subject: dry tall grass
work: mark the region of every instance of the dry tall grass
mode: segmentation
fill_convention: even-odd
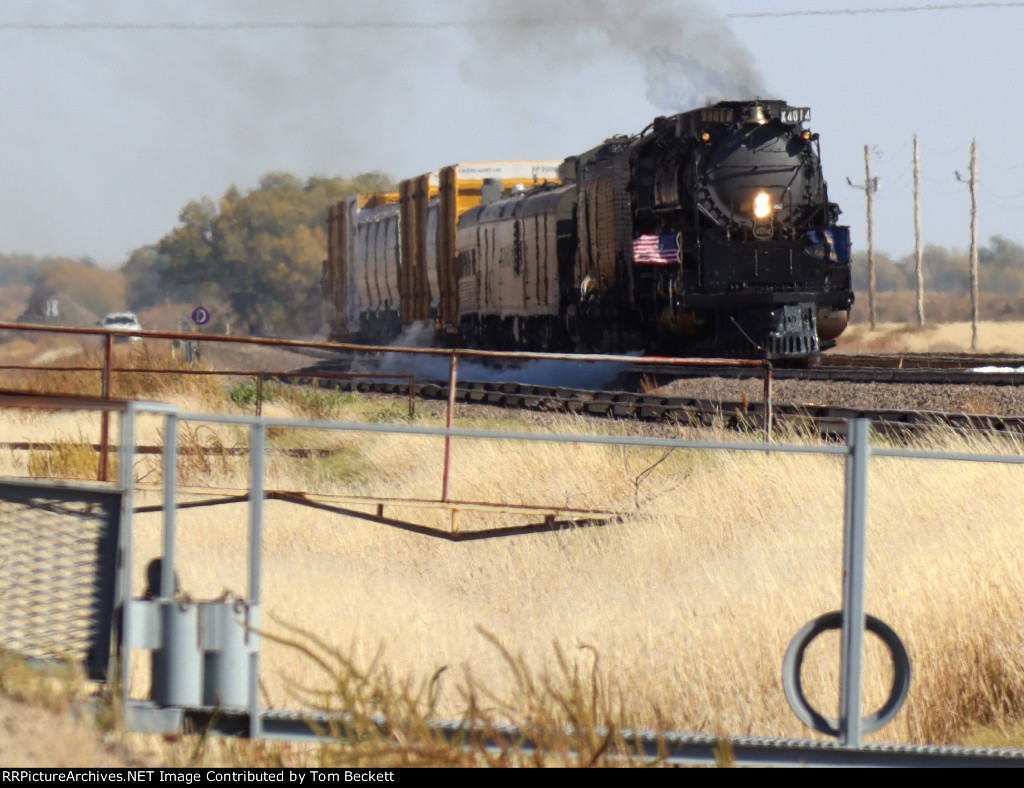
[[[206,401],[209,406],[223,399],[224,382],[215,376],[189,374],[193,370],[179,354],[172,354],[169,343],[156,341],[148,343],[127,343],[114,345],[113,367],[129,370],[112,374],[110,397],[128,399],[150,399],[174,396],[190,396]],[[96,341],[86,341],[87,347],[67,342],[32,359],[32,364],[41,368],[30,370],[0,370],[0,388],[24,391],[45,395],[98,396],[102,394],[102,370],[104,366],[104,352],[96,347]],[[6,351],[4,356],[14,362],[25,361]]]
[[[936,323],[927,324],[921,328],[898,322],[879,322],[873,331],[867,323],[852,324],[838,339],[838,352],[849,353],[934,353],[967,352],[971,350],[972,327],[970,322]],[[980,321],[978,331],[978,353],[1024,353],[1024,337],[1020,322]]]
[[[452,495],[457,499],[615,509],[629,514],[602,527],[453,544],[363,521],[280,502],[267,501],[264,547],[264,626],[280,637],[309,632],[370,687],[430,688],[430,712],[451,717],[482,706],[493,716],[525,722],[544,714],[571,722],[575,706],[554,701],[581,675],[602,697],[591,718],[620,725],[771,736],[809,736],[785,703],[780,678],[782,656],[791,637],[805,622],[840,605],[843,465],[834,457],[653,450],[458,439],[455,444]],[[975,741],[981,728],[989,745],[1020,735],[1024,698],[1020,620],[1024,605],[1021,486],[1019,467],[874,458],[870,478],[868,611],[891,624],[909,646],[914,669],[913,691],[903,713],[873,740],[952,743]],[[332,455],[308,460],[274,453],[268,462],[267,485],[273,488],[343,494],[438,497],[441,487],[442,440],[430,437],[340,434],[316,439]],[[235,504],[179,511],[178,564],[182,590],[197,600],[246,593],[247,508]],[[295,688],[329,688],[339,683],[296,649],[267,639],[263,654],[264,700],[276,709],[305,703]],[[24,417],[4,413],[0,434],[94,440],[94,425],[72,415]],[[838,642],[824,637],[810,652],[804,682],[820,709],[835,715]],[[245,487],[247,460],[221,451],[200,464],[184,462],[182,483]],[[160,552],[160,518],[149,514],[136,518],[135,587],[141,593],[144,565]],[[184,425],[182,446],[244,447],[249,439],[243,429]],[[551,416],[531,419],[533,428],[562,432],[635,431],[637,426]],[[397,417],[387,402],[353,398],[329,406],[336,417],[378,421]],[[869,652],[866,706],[880,705],[891,671],[874,647]],[[1021,452],[1021,445],[944,437],[936,445],[959,450]],[[390,507],[386,515],[445,527],[447,515],[411,507]],[[522,523],[522,518],[476,514],[463,521],[466,529]],[[191,410],[203,406],[205,394],[169,392],[167,397]],[[270,446],[308,445],[307,435],[273,432]],[[294,414],[302,403],[282,399],[267,406],[272,415]],[[507,427],[512,418],[461,421],[459,426]],[[160,423],[145,423],[141,440],[160,442]],[[152,462],[139,460],[136,474],[157,482]],[[2,458],[9,472],[26,472],[25,460]],[[139,670],[135,696],[145,694],[145,670]],[[709,437],[680,427],[679,437]],[[529,686],[557,690],[531,696]]]
[[[279,502],[267,502],[264,550],[265,623],[270,632],[298,628],[332,644],[356,666],[369,666],[377,654],[391,677],[424,685],[442,667],[435,709],[453,717],[465,712],[468,686],[483,687],[512,706],[521,689],[515,663],[539,675],[557,673],[560,664],[592,672],[615,700],[611,716],[635,726],[770,736],[807,736],[784,700],[780,677],[782,656],[791,637],[809,619],[840,606],[843,466],[834,458],[676,451],[663,460],[661,451],[462,440],[456,443],[453,488],[455,498],[550,503],[634,511],[621,522],[555,533],[454,544]],[[875,459],[871,467],[868,610],[890,623],[907,643],[914,665],[914,686],[905,712],[875,740],[954,743],[967,741],[977,726],[1010,729],[1024,711],[1024,677],[1018,658],[1024,639],[1014,624],[1024,610],[1024,548],[1020,548],[1020,469],[1001,466]],[[433,438],[365,436],[349,440],[348,469],[338,473],[299,471],[295,459],[272,461],[269,483],[301,487],[315,477],[321,491],[418,496],[439,494],[441,442]],[[245,506],[179,512],[179,568],[183,589],[197,599],[246,592]],[[267,700],[274,708],[296,704],[293,686],[324,686],[314,666],[280,644],[266,643],[262,674]],[[821,710],[835,715],[838,646],[836,641],[813,648],[804,682]],[[880,706],[892,676],[885,659],[871,649],[866,706]],[[141,567],[159,551],[160,530],[155,516],[138,523],[137,584],[141,591]],[[550,429],[598,430],[589,422],[555,417]],[[388,516],[425,517],[411,507]],[[240,483],[241,472],[231,470],[222,481]],[[501,525],[492,514],[482,525]],[[1020,445],[999,447],[1019,454]]]

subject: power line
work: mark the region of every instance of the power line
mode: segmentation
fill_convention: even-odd
[[[473,20],[411,21],[306,21],[226,22],[88,22],[44,23],[22,22],[0,22],[0,31],[45,31],[49,32],[80,31],[205,31],[210,32],[280,30],[421,30],[504,26],[514,21],[506,19],[477,19]],[[727,13],[726,17],[736,19],[861,15],[1003,8],[1024,8],[1024,2],[980,2],[888,7]],[[537,25],[579,24],[590,20],[566,18],[536,20]],[[515,20],[515,24],[523,24],[523,20]]]
[[[23,31],[211,31],[217,32],[243,30],[350,30],[373,29],[429,29],[458,28],[503,25],[505,20],[470,20],[464,21],[420,22],[364,22],[304,21],[199,23],[185,22],[130,23],[126,22],[70,23],[44,23],[0,22],[0,30]]]
[[[910,6],[814,10],[750,12],[726,14],[730,18],[752,18],[852,15],[861,15],[891,13],[911,13],[922,12],[1002,8],[1024,8],[1024,2],[980,2],[976,3],[957,3]]]

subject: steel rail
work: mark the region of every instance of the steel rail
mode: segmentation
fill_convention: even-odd
[[[602,741],[611,733],[628,754],[609,754],[609,761],[645,765],[729,765],[753,767],[817,767],[840,768],[863,767],[916,768],[1024,768],[1024,751],[928,745],[867,744],[852,748],[832,741],[748,737],[626,729],[611,731],[603,727],[588,731],[570,729],[528,732],[516,725],[474,724],[456,720],[431,720],[427,727],[432,733],[470,753],[483,751],[496,756],[531,756],[539,751],[538,740],[541,733],[553,733],[570,742],[582,740]],[[248,709],[177,708],[160,710],[145,702],[133,701],[126,708],[126,719],[132,730],[159,732],[182,730],[184,725],[225,735],[246,735],[252,726]],[[345,716],[314,713],[260,711],[258,726],[264,738],[328,743],[343,739],[347,729]],[[384,717],[374,720],[383,731],[395,729]],[[579,756],[579,749],[568,746],[565,755]],[[545,752],[554,763],[563,753]]]
[[[770,402],[771,412],[767,414],[764,403],[735,400],[718,400],[626,392],[605,392],[499,382],[460,382],[454,399],[460,403],[654,422],[671,422],[705,427],[720,424],[727,428],[748,431],[761,428],[770,420],[773,426],[805,428],[826,436],[844,434],[846,421],[855,418],[867,418],[875,425],[899,436],[937,428],[1003,434],[1024,434],[1024,416],[1006,416],[935,411],[865,408],[841,405],[818,405]],[[421,382],[416,385],[416,396],[438,400],[450,400],[450,389],[441,382]],[[368,383],[358,389],[388,394],[402,394],[387,384]]]
[[[775,367],[774,376],[779,380],[893,384],[898,385],[923,384],[1015,386],[1024,384],[1024,367],[1005,367],[1006,371],[994,371],[982,372],[974,368],[917,366],[904,368],[883,366],[831,365],[822,367],[800,368]],[[673,371],[673,377],[689,379],[709,377],[740,378],[750,377],[750,373],[745,369],[724,368],[713,371],[686,369]],[[637,372],[644,372],[644,364],[638,363],[634,366]]]
[[[875,354],[871,353],[851,354],[830,352],[821,356],[819,366],[854,366],[898,368],[937,368],[960,369],[982,366],[1008,366],[1017,367],[1024,366],[1024,355],[1010,352],[992,353],[924,353],[908,352]]]

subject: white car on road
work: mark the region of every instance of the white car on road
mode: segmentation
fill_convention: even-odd
[[[137,331],[142,329],[136,315],[132,312],[114,312],[106,315],[101,322],[101,327],[115,331]],[[138,336],[130,336],[118,338],[119,341],[136,341],[142,338]]]

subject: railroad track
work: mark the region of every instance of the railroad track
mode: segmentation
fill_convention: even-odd
[[[881,368],[932,368],[965,369],[988,366],[1017,368],[1024,367],[1024,356],[1019,354],[1003,353],[978,354],[970,353],[906,353],[884,354],[856,354],[826,353],[821,356],[819,366],[859,366]]]
[[[951,354],[945,355],[915,354],[883,355],[822,355],[820,366],[798,368],[776,367],[772,373],[777,380],[795,380],[867,383],[978,385],[1015,386],[1024,384],[1024,359],[1020,356]],[[738,368],[681,368],[672,372],[675,378],[693,378],[713,376],[727,378],[742,378],[757,377],[762,374],[757,370]],[[646,367],[640,361],[635,370],[659,380],[664,379],[664,371]]]
[[[747,400],[728,401],[617,391],[594,391],[506,382],[484,382],[462,381],[456,387],[456,402],[520,409],[652,422],[669,422],[705,427],[717,426],[740,430],[763,430],[767,411],[763,402]],[[775,426],[816,432],[827,437],[846,435],[847,421],[858,418],[868,418],[880,431],[900,436],[940,427],[958,430],[1024,434],[1024,417],[970,414],[920,410],[877,409],[773,402],[771,415]],[[366,380],[329,381],[344,390],[408,396],[410,383]],[[413,382],[414,394],[423,399],[448,400],[447,382]],[[323,370],[325,365],[318,365],[296,372],[288,381],[303,383],[318,383],[317,379],[308,374]],[[1017,376],[1024,382],[1024,372]]]

